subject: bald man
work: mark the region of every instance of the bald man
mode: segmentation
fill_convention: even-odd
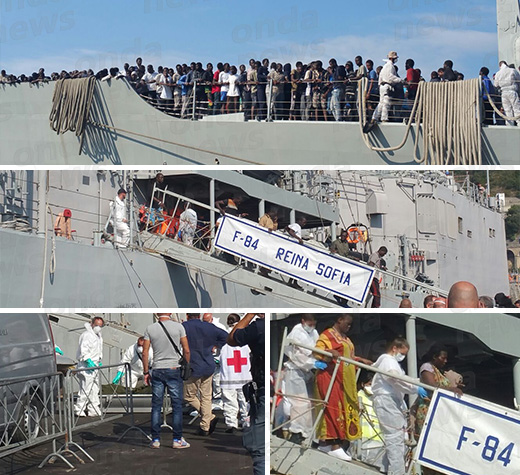
[[[399,308],[413,308],[413,306],[411,300],[407,298],[403,298],[400,303],[399,306]]]
[[[465,281],[460,281],[452,285],[448,295],[448,308],[479,308],[479,299],[477,290],[473,284]]]

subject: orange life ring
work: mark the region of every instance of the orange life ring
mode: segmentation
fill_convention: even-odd
[[[363,234],[361,230],[360,232],[360,229],[356,227],[352,227],[347,230],[347,242],[351,243],[356,244],[359,242],[363,239]]]

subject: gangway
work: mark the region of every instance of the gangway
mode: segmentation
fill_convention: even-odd
[[[142,231],[141,236],[144,252],[158,253],[168,260],[192,267],[209,274],[220,277],[225,280],[229,280],[250,288],[253,293],[271,294],[285,301],[292,306],[305,307],[339,307],[331,295],[321,295],[315,290],[299,290],[290,286],[280,278],[267,278],[240,265],[233,265],[205,251],[187,245],[159,234]]]

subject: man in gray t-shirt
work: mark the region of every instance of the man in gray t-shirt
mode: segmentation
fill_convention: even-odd
[[[180,357],[174,348],[164,331],[159,322],[150,325],[146,328],[144,336],[145,340],[149,340],[154,353],[154,369],[160,369],[175,368],[179,367],[179,361]],[[181,339],[187,335],[183,325],[170,319],[165,319],[162,323],[179,349],[181,351]]]
[[[166,333],[167,332],[185,359],[190,362],[190,352],[185,330],[181,324],[171,320],[171,314],[157,314],[160,321],[147,327],[144,335],[143,356],[143,369],[145,377],[145,383],[152,386],[152,405],[151,424],[152,440],[151,447],[155,449],[160,448],[161,412],[165,388],[167,388],[171,398],[173,437],[173,448],[187,448],[191,446],[182,436],[182,418],[183,384],[179,364],[180,357]],[[153,349],[154,359],[154,367],[150,375],[149,370],[149,353],[150,345]]]

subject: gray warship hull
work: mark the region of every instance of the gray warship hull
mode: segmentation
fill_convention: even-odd
[[[60,136],[50,128],[49,120],[55,83],[0,85],[0,166],[51,165],[56,166],[93,165],[103,166],[126,165],[170,165],[190,167],[194,165],[264,166],[299,165],[305,166],[328,165],[387,165],[418,166],[413,157],[415,141],[422,143],[422,132],[417,138],[414,127],[405,145],[395,152],[373,152],[365,145],[358,122],[302,122],[298,121],[244,122],[242,114],[236,114],[208,117],[201,120],[182,120],[163,113],[140,98],[125,80],[98,82],[94,121],[113,128],[108,128],[87,124],[84,143],[70,131]],[[520,165],[520,131],[519,127],[487,126],[482,128],[482,160],[484,165]],[[395,146],[402,141],[407,126],[398,123],[380,124],[371,134],[373,144],[382,147]]]

